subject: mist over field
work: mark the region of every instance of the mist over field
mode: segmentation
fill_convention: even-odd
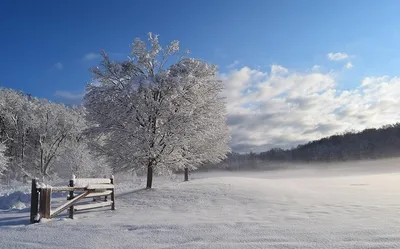
[[[293,177],[297,178],[308,177],[328,177],[339,176],[362,175],[374,174],[395,173],[400,172],[400,158],[388,158],[390,159],[367,160],[342,162],[320,163],[279,163],[271,162],[261,163],[257,169],[246,169],[246,167],[242,170],[234,170],[230,171],[224,170],[212,169],[205,171],[201,170],[192,174],[194,178],[214,177],[233,176],[249,176],[257,178],[263,178],[267,179],[274,178],[289,178]]]
[[[154,188],[147,190],[141,188],[145,179],[136,178],[126,175],[117,179],[116,211],[105,210],[77,212],[74,220],[64,219],[64,215],[50,221],[28,226],[28,209],[0,211],[0,234],[2,241],[0,248],[19,248],[24,245],[33,248],[54,248],[59,246],[71,248],[129,248],[133,245],[137,248],[329,248],[398,248],[400,244],[400,218],[398,214],[400,210],[400,174],[398,165],[399,159],[380,160],[335,164],[287,165],[285,169],[264,171],[260,170],[230,172],[226,171],[192,172],[189,182],[182,182],[183,175],[177,175],[174,179],[156,176]],[[90,243],[78,243],[81,237],[90,238]]]

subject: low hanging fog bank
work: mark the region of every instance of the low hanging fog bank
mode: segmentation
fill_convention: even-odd
[[[272,162],[260,164],[255,168],[246,167],[246,165],[234,170],[218,169],[208,169],[192,172],[193,178],[222,177],[227,176],[261,178],[285,178],[292,177],[296,178],[303,177],[319,177],[342,176],[364,175],[392,173],[400,173],[400,158],[392,158],[388,159],[368,160],[343,162],[323,163],[276,163]]]

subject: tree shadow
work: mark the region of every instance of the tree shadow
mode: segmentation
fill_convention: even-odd
[[[10,211],[0,212],[0,223],[0,227],[7,226],[14,226],[29,225],[30,223],[30,219],[29,212],[22,212],[22,210],[20,211]],[[1,217],[3,214],[7,214],[8,217]]]
[[[152,190],[153,189],[141,188],[139,189],[138,189],[131,191],[123,192],[118,194],[118,192],[115,196],[116,198],[121,197],[125,197],[123,196],[129,195],[135,193],[146,191]]]

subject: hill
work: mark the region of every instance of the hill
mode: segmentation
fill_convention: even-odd
[[[378,159],[396,157],[400,156],[400,122],[392,125],[387,125],[377,129],[373,128],[364,130],[359,132],[346,132],[342,134],[337,134],[317,140],[289,149],[274,148],[268,151],[257,153],[252,152],[245,154],[231,153],[226,160],[216,167],[232,169],[243,169],[256,168],[267,163],[288,163],[333,162]]]

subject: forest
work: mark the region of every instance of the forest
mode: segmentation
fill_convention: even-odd
[[[378,159],[396,157],[400,156],[400,123],[386,125],[379,128],[372,128],[357,132],[351,131],[326,137],[300,145],[291,149],[273,148],[267,151],[258,153],[251,152],[246,154],[230,153],[225,161],[221,162],[217,167],[232,170],[268,167],[268,163],[307,163],[320,162],[327,163],[348,161]]]

